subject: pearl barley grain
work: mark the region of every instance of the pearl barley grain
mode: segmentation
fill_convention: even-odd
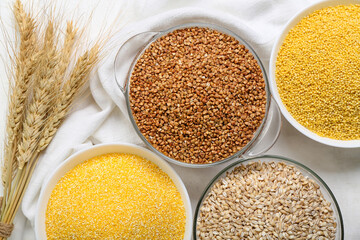
[[[110,240],[121,239],[126,240],[130,239],[137,240],[151,239],[158,240],[183,240],[185,231],[185,209],[179,192],[169,176],[153,163],[136,155],[113,153],[99,156],[91,159],[77,166],[64,175],[55,187],[50,197],[46,212],[46,227],[47,239],[51,240],[60,239],[105,239]]]
[[[182,162],[196,164],[204,164],[219,161],[232,155],[240,150],[253,138],[254,134],[261,124],[265,115],[266,101],[265,81],[260,67],[257,61],[248,49],[233,37],[212,29],[197,27],[189,27],[171,32],[152,43],[144,52],[137,61],[132,72],[130,83],[130,103],[133,116],[140,131],[151,145],[167,156]]]

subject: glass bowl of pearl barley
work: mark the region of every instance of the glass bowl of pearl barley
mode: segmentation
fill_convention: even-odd
[[[335,239],[340,240],[344,239],[344,229],[341,211],[334,195],[325,182],[314,172],[309,168],[298,162],[281,156],[264,155],[237,161],[220,171],[207,186],[199,201],[195,211],[193,231],[193,239],[197,240],[208,239]]]

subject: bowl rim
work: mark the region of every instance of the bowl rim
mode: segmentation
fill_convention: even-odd
[[[263,131],[269,115],[270,108],[270,104],[276,104],[276,101],[272,101],[272,95],[271,95],[269,78],[266,70],[259,56],[252,46],[242,37],[229,28],[220,25],[216,23],[191,21],[184,20],[186,23],[174,25],[163,30],[144,32],[142,33],[154,33],[151,39],[141,48],[132,61],[126,77],[125,77],[126,85],[124,91],[126,102],[126,106],[129,118],[136,133],[149,148],[161,157],[174,164],[185,167],[196,168],[205,168],[228,162],[229,161],[240,157],[250,151]],[[140,130],[134,118],[130,104],[130,98],[129,96],[130,92],[131,78],[132,72],[138,60],[150,45],[163,36],[167,35],[167,34],[180,29],[188,28],[189,27],[194,27],[207,28],[221,32],[234,38],[239,41],[239,44],[244,45],[247,50],[251,53],[258,64],[262,72],[265,85],[266,97],[267,97],[265,109],[265,114],[261,123],[254,133],[253,137],[243,148],[231,155],[221,160],[210,163],[199,164],[187,163],[174,159],[166,155],[153,146],[146,138]],[[116,55],[114,63],[114,68],[116,68],[117,58],[118,55],[121,50],[121,47]],[[117,81],[116,82],[120,89],[122,88]],[[278,136],[276,136],[273,145],[276,141]]]
[[[360,140],[339,140],[326,137],[322,137],[306,128],[296,121],[292,115],[288,111],[282,101],[279,94],[277,87],[275,75],[276,61],[278,52],[285,38],[290,30],[302,19],[315,11],[328,7],[342,5],[356,4],[360,4],[360,0],[324,0],[317,3],[311,5],[301,10],[288,21],[282,29],[276,39],[272,49],[269,64],[269,85],[271,93],[275,100],[281,112],[288,122],[300,132],[309,138],[316,141],[330,146],[342,148],[356,148],[360,147]]]
[[[284,162],[287,164],[292,165],[299,169],[301,171],[303,170],[307,172],[310,177],[319,182],[320,187],[323,187],[333,203],[332,209],[334,210],[334,215],[336,218],[336,222],[338,223],[338,227],[340,231],[340,240],[344,240],[344,226],[342,214],[338,203],[332,191],[321,177],[308,167],[301,163],[289,158],[277,155],[260,155],[262,156],[257,156],[249,158],[244,159],[240,159],[233,163],[227,166],[218,172],[215,177],[213,177],[205,188],[200,197],[195,209],[193,224],[193,239],[196,240],[197,238],[196,229],[197,225],[197,221],[201,206],[205,198],[213,185],[226,173],[238,165],[245,164],[256,161],[261,161],[261,159],[273,159],[277,161]],[[322,192],[324,196],[324,192],[322,191]]]
[[[172,180],[180,194],[184,204],[186,217],[184,240],[190,238],[191,238],[191,232],[193,218],[190,198],[186,187],[181,178],[171,165],[163,159],[148,149],[134,144],[112,142],[114,143],[104,143],[91,146],[76,152],[71,155],[54,170],[49,175],[45,180],[37,203],[35,221],[35,233],[36,239],[43,240],[41,239],[46,239],[45,218],[45,214],[49,198],[55,186],[64,175],[78,165],[94,157],[109,153],[127,153],[136,155],[142,157],[158,166],[161,170],[169,176]],[[149,157],[144,157],[140,155],[146,155]],[[122,150],[121,148],[125,149],[127,150]]]

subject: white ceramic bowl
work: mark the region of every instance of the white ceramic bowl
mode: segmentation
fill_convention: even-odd
[[[278,37],[273,47],[270,60],[269,73],[269,80],[270,88],[271,92],[281,111],[284,116],[296,129],[308,137],[314,140],[324,144],[336,147],[349,148],[356,148],[360,147],[360,140],[337,140],[320,136],[309,130],[297,122],[291,115],[286,108],[282,102],[277,88],[275,76],[275,67],[277,55],[280,48],[286,36],[291,29],[303,18],[315,11],[326,7],[339,5],[354,4],[360,4],[360,0],[326,0],[328,1],[323,1],[310,6],[296,14],[293,18],[289,20],[282,32]]]
[[[41,240],[46,240],[45,219],[45,214],[48,202],[53,189],[61,178],[71,169],[89,159],[103,154],[116,152],[134,154],[151,161],[163,170],[173,181],[180,193],[185,206],[186,216],[186,222],[184,240],[191,240],[192,224],[193,219],[190,199],[187,191],[180,177],[166,161],[157,156],[157,155],[146,149],[141,147],[129,144],[118,144],[115,143],[111,144],[101,144],[78,152],[71,156],[52,173],[41,193],[39,202],[38,203],[37,214],[35,224],[36,239]]]

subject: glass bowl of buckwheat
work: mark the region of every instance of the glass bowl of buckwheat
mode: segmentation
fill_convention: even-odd
[[[232,160],[240,156],[255,155],[268,149],[276,140],[280,130],[281,122],[280,114],[275,102],[271,100],[266,73],[260,59],[250,45],[237,34],[230,30],[218,25],[207,23],[189,23],[172,27],[163,31],[146,32],[135,35],[122,45],[116,58],[114,66],[116,80],[120,89],[125,97],[126,107],[131,122],[137,134],[150,149],[165,159],[172,163],[187,167],[206,167]],[[128,69],[123,65],[130,56],[134,57]],[[258,151],[253,150],[259,146],[263,148]],[[128,74],[124,76],[127,69]]]

